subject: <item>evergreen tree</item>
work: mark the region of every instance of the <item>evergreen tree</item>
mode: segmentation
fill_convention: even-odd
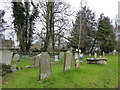
[[[113,31],[113,27],[111,23],[109,18],[104,16],[105,15],[101,14],[99,19],[98,24],[97,39],[102,53],[103,51],[107,53],[111,52],[115,49],[116,45],[116,41],[115,32]]]
[[[81,6],[81,10],[77,13],[76,18],[76,20],[74,24],[73,25],[73,29],[71,33],[71,35],[70,46],[71,46],[76,49],[79,47],[81,49],[82,49],[83,52],[87,51],[91,51],[91,48],[95,46],[92,44],[96,43],[94,41],[96,38],[95,34],[96,30],[96,26],[95,13],[94,13],[85,5],[86,6]]]

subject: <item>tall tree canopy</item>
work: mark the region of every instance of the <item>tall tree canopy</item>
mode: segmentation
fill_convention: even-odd
[[[29,51],[31,46],[32,38],[34,27],[34,21],[38,14],[37,7],[32,3],[34,2],[21,2],[23,1],[19,2],[14,2],[14,1],[12,2],[13,8],[12,6],[13,10],[13,12],[14,22],[13,20],[15,31],[17,34],[17,38],[19,42],[19,44],[21,51]],[[32,11],[31,9],[32,6]]]
[[[104,16],[105,15],[101,14],[99,19],[98,24],[97,39],[101,50],[103,53],[103,51],[107,53],[112,52],[115,48],[116,44],[116,40],[115,33],[113,30],[113,28],[112,23],[111,23],[109,18]]]
[[[79,11],[76,15],[76,19],[74,25],[73,23],[73,28],[71,34],[70,46],[71,46],[76,49],[79,48],[77,49],[82,49],[82,51],[90,51],[90,50],[92,47],[94,43],[94,41],[96,37],[95,38],[96,26],[95,13],[90,10],[88,6],[87,8],[87,5],[82,5],[81,3],[81,7]]]

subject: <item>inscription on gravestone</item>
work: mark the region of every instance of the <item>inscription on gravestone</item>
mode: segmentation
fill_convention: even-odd
[[[72,54],[69,50],[67,53],[66,51],[66,58],[64,62],[64,66],[63,70],[66,71],[71,69],[72,58]]]
[[[47,52],[42,52],[40,56],[40,78],[38,79],[42,80],[50,76],[52,72],[51,69],[50,56]]]

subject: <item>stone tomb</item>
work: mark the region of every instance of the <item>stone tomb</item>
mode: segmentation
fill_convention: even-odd
[[[5,63],[6,65],[10,65],[11,64],[13,52],[12,52],[8,50],[0,50],[0,63]]]
[[[20,55],[19,54],[15,54],[13,57],[12,61],[19,61],[20,57]]]
[[[73,58],[72,52],[68,51],[67,53],[66,51],[66,57],[64,62],[64,66],[63,70],[66,71],[71,69],[72,59],[73,59],[72,56]]]
[[[42,52],[40,56],[39,55],[40,61],[39,60],[40,64],[40,75],[39,79],[42,80],[50,76],[52,72],[51,69],[50,55],[46,52]]]
[[[65,53],[64,52],[60,52],[59,56],[59,60],[60,59],[64,60],[65,58]]]

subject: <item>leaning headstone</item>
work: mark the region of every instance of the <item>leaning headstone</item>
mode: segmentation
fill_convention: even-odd
[[[39,65],[40,55],[42,54],[38,54],[34,59],[34,65],[35,67],[39,67],[40,63]]]
[[[55,61],[58,61],[58,55],[55,55]]]
[[[66,58],[64,62],[64,69],[62,70],[66,71],[71,69],[72,57],[72,52],[68,51],[67,53],[66,51]]]
[[[1,56],[0,60],[1,58],[0,63],[5,63],[6,65],[10,65],[11,64],[13,52],[12,52],[8,50],[0,50],[0,58]]]
[[[94,53],[94,58],[97,58],[97,53]]]
[[[78,53],[75,53],[75,59],[78,59],[79,55],[78,57]]]
[[[42,52],[40,56],[40,78],[39,76],[40,80],[42,80],[50,76],[52,72],[51,69],[50,56],[47,52]]]
[[[79,68],[80,64],[80,62],[81,61],[77,60],[76,59],[75,68]]]
[[[60,52],[59,56],[59,60],[60,59],[64,60],[65,58],[65,53],[64,52]]]
[[[15,54],[13,57],[12,61],[19,61],[20,57],[20,55],[19,54]]]

